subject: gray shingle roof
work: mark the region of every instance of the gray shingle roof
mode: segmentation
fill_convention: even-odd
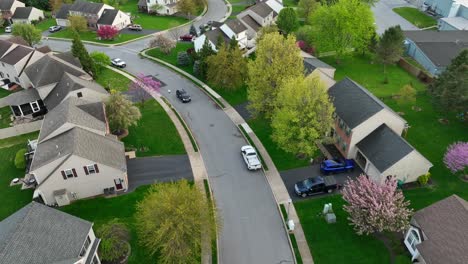
[[[11,48],[10,47],[14,44],[10,42],[9,41],[1,40],[0,40],[0,57],[4,55],[7,50]]]
[[[10,10],[15,0],[1,0],[0,3],[0,10]]]
[[[0,99],[0,107],[10,106],[15,105],[20,105],[28,103],[39,100],[41,99],[36,89],[32,88],[31,88],[29,89],[28,89],[17,92],[11,94],[6,97]]]
[[[12,19],[28,19],[30,15],[33,8],[34,7],[17,7],[13,16],[12,15]]]
[[[256,22],[250,15],[247,15],[241,18],[241,20],[245,22],[250,28],[256,32],[260,31],[261,25]]]
[[[82,66],[78,58],[74,57],[71,51],[66,51],[68,52],[58,53],[54,54],[54,56],[63,60],[79,68],[82,68]]]
[[[60,9],[56,14],[56,19],[67,19],[68,17],[71,4],[62,4],[61,8]]]
[[[265,18],[269,15],[275,11],[267,4],[263,2],[260,3],[258,3],[251,7],[247,9],[249,9],[259,15],[260,17]]]
[[[0,223],[0,263],[31,264],[31,263],[42,264],[56,263],[65,260],[77,260],[83,244],[89,232],[92,227],[92,223],[60,211],[35,202],[32,202],[1,222]]]
[[[54,56],[47,54],[26,68],[25,72],[31,81],[34,87],[39,87],[41,86],[59,82],[65,72],[69,73],[75,76],[81,76],[86,74],[82,69],[74,66],[59,59],[54,58]]]
[[[226,44],[230,42],[230,38],[221,30],[218,28],[216,28],[216,29],[208,31],[204,33],[209,40],[215,45],[217,45],[218,40],[218,36],[221,35],[222,35],[225,43]]]
[[[393,111],[366,89],[347,77],[329,88],[328,92],[332,99],[338,116],[352,129],[356,127],[363,122],[384,108],[385,108],[394,113]],[[396,113],[395,116],[399,117]]]
[[[76,1],[71,5],[69,10],[72,11],[76,11],[84,13],[93,14],[98,14],[98,13],[104,5],[103,3],[95,3],[78,0],[79,1]]]
[[[79,99],[75,97],[70,97],[52,110],[45,116],[39,137],[39,142],[41,142],[48,136],[62,126],[67,123],[100,131],[102,131],[105,135],[107,126],[106,127],[105,119],[104,106],[102,102],[96,103],[91,103],[87,101]]]
[[[464,264],[468,263],[468,230],[467,226],[468,220],[468,202],[464,200],[456,195],[451,196],[420,210],[415,213],[414,218],[423,232],[428,238],[416,247],[426,262],[427,263],[437,263]]]
[[[27,47],[18,45],[18,46],[9,52],[0,59],[0,61],[6,63],[10,65],[14,65],[24,58],[31,54],[34,50],[34,49]]]
[[[312,72],[317,68],[334,69],[336,69],[335,68],[320,60],[316,58],[304,58],[303,61],[304,67],[306,71],[306,74],[310,74]]]
[[[102,14],[97,23],[97,24],[106,25],[112,25],[112,24],[116,17],[119,11],[120,10],[114,9],[105,9]]]
[[[460,30],[448,31],[436,31],[429,30],[425,31],[405,31],[404,33],[406,37],[414,42],[435,65],[439,67],[443,67],[448,66],[455,57],[464,49],[468,49],[468,32]]]
[[[237,19],[233,19],[229,20],[226,22],[225,23],[233,32],[237,34],[242,32],[248,29],[247,28],[241,21],[240,21],[236,18]]]
[[[78,90],[84,88],[91,89],[97,92],[104,94],[108,94],[108,92],[101,86],[95,82],[87,81],[66,72],[65,72],[60,80],[53,89],[47,96],[44,100],[44,102],[48,109],[51,110],[61,103],[64,98],[72,91]]]
[[[399,161],[415,149],[399,135],[397,134],[385,124],[383,124],[376,129],[358,143],[356,145],[358,148],[379,171],[383,172]]]
[[[64,157],[69,158],[69,155],[74,155],[91,160],[97,163],[106,165],[125,172],[126,170],[126,164],[124,147],[123,143],[114,138],[106,136],[99,135],[95,133],[79,127],[75,127],[69,130],[43,142],[38,144],[36,151],[33,158],[30,171],[35,170],[49,163],[54,160]]]

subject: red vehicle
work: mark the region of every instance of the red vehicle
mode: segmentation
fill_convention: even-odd
[[[180,36],[180,40],[183,41],[193,41],[195,37],[196,36],[194,36],[190,34],[188,34]]]

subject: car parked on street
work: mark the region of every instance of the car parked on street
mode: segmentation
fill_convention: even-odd
[[[131,24],[133,25],[129,25],[128,28],[129,30],[136,31],[142,31],[142,26],[138,24]]]
[[[126,66],[126,65],[125,61],[124,61],[119,58],[114,58],[112,59],[111,60],[111,65],[117,67],[121,68],[125,68]]]
[[[12,26],[9,26],[5,27],[5,33],[11,33],[12,31]]]
[[[191,98],[189,94],[183,89],[179,90],[176,90],[176,94],[177,98],[179,98],[183,103],[187,103],[191,101]]]
[[[185,34],[187,35],[183,35],[178,38],[182,41],[194,41],[195,38],[196,37],[190,34]]]
[[[52,33],[55,32],[59,31],[63,28],[61,26],[57,25],[55,26],[53,26],[49,27],[48,31]]]
[[[338,189],[338,185],[335,178],[332,176],[327,177],[315,176],[317,177],[312,177],[296,183],[294,187],[295,192],[298,196],[305,197],[312,195],[323,193],[330,193]]]
[[[247,166],[248,170],[257,170],[262,168],[262,166],[260,161],[257,155],[255,148],[249,145],[248,145],[241,147],[241,154]]]
[[[321,172],[327,175],[328,174],[333,173],[348,172],[353,170],[355,166],[355,164],[353,160],[349,159],[328,159],[330,160],[325,160],[321,162],[320,168]]]

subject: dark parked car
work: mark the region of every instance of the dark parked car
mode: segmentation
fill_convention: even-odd
[[[191,97],[188,94],[184,89],[180,89],[182,90],[177,90],[176,93],[177,98],[179,98],[183,103],[187,103],[191,101]]]
[[[193,41],[195,38],[196,37],[190,34],[188,34],[180,36],[180,40],[183,41]]]
[[[296,183],[294,187],[295,189],[295,193],[299,196],[305,197],[309,195],[324,193],[330,193],[338,189],[338,183],[337,185],[336,180],[333,176],[327,177],[316,176],[318,177],[312,177]]]
[[[53,33],[54,32],[60,31],[62,28],[61,26],[57,25],[55,26],[53,26],[49,27],[49,32]]]
[[[320,168],[321,172],[325,174],[334,173],[344,172],[353,170],[355,166],[354,161],[350,159],[333,159],[329,160],[326,160],[321,163]]]

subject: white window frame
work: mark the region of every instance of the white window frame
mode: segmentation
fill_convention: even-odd
[[[404,243],[411,254],[413,260],[419,256],[419,253],[416,247],[416,245],[420,244],[422,242],[421,240],[421,236],[420,231],[413,227],[410,227],[405,238]],[[414,234],[415,232],[416,234],[416,235]]]
[[[40,111],[40,107],[37,101],[33,101],[35,102],[30,102],[31,110],[32,108],[33,113],[39,112]]]
[[[65,176],[68,178],[66,179],[72,178],[74,177],[73,170],[71,169],[66,169],[64,170]],[[67,173],[70,172],[69,174]],[[70,177],[68,176],[71,175]]]
[[[86,166],[88,171],[88,174],[94,174],[98,173],[96,171],[95,164],[90,164],[92,165],[88,165]]]

